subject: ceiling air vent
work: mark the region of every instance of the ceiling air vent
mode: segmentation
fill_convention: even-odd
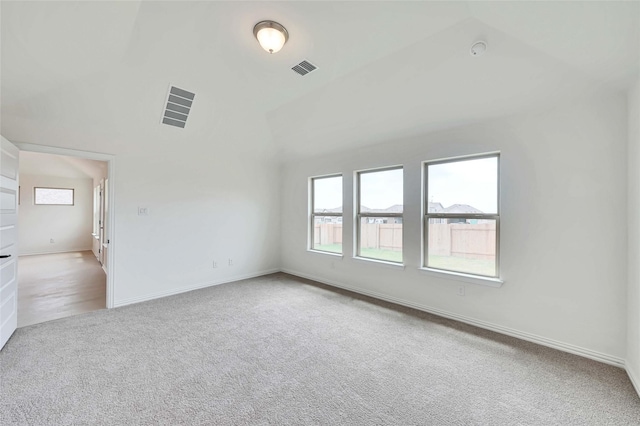
[[[178,88],[171,85],[168,95],[166,105],[162,119],[162,123],[173,126],[184,128],[186,124],[186,122],[195,94]]]
[[[303,61],[296,65],[292,67],[292,70],[302,76],[303,76],[317,69],[317,67],[306,60],[303,60]]]

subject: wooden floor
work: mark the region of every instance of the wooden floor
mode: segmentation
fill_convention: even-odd
[[[97,259],[91,251],[74,252],[42,255],[19,256],[18,265],[18,327],[20,327],[106,308],[106,275]]]

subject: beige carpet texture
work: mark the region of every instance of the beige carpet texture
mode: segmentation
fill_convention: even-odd
[[[0,354],[0,425],[473,425],[640,425],[640,399],[622,369],[421,312],[336,289],[284,274],[275,274],[110,310],[102,310],[18,329]]]

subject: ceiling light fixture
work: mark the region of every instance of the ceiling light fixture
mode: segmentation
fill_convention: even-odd
[[[253,31],[254,35],[264,50],[270,53],[276,53],[282,48],[287,41],[289,36],[285,27],[274,21],[267,20],[259,22],[255,25]]]

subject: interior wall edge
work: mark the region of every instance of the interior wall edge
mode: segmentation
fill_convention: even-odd
[[[343,289],[425,312],[446,318],[458,321],[481,328],[541,345],[547,347],[587,358],[624,369],[626,364],[623,358],[618,357],[600,352],[526,332],[480,320],[471,317],[460,315],[443,310],[412,302],[399,298],[376,292],[361,289],[347,285],[343,283],[327,279],[314,275],[309,274],[286,268],[280,270],[285,273]]]
[[[633,368],[630,364],[626,363],[625,368],[626,371],[633,385],[635,390],[639,397],[640,397],[640,378]]]

